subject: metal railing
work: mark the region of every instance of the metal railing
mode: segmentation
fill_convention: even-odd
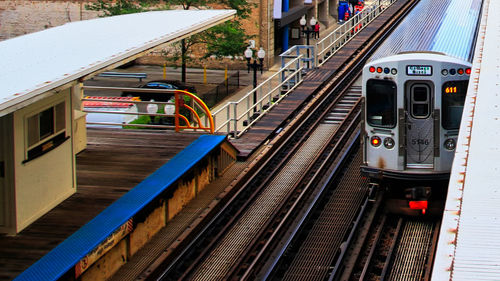
[[[367,6],[361,11],[314,45],[296,45],[280,55],[281,61],[281,69],[237,101],[229,102],[211,113],[203,102],[195,96],[197,101],[188,106],[180,103],[181,98],[176,94],[176,103],[153,102],[159,106],[174,105],[176,109],[176,114],[150,114],[145,111],[145,106],[152,102],[129,101],[142,109],[132,113],[127,113],[112,111],[104,112],[99,110],[99,113],[159,116],[159,118],[174,117],[176,121],[175,125],[153,124],[126,124],[131,126],[173,129],[179,130],[183,129],[202,130],[213,132],[226,132],[230,137],[238,138],[244,133],[302,82],[304,73],[308,70],[322,65],[360,31],[397,0],[384,0],[375,5]],[[163,92],[173,92],[166,90],[127,88],[99,87],[85,86],[84,89],[119,90]],[[106,122],[100,125],[125,125],[121,123]],[[178,112],[181,107],[189,115],[189,118]],[[89,113],[97,113],[92,110],[88,110]]]
[[[202,100],[195,95],[186,91],[180,90],[150,89],[130,88],[108,87],[84,86],[82,89],[95,90],[148,92],[173,96],[173,100],[167,102],[155,101],[142,101],[135,99],[124,100],[113,97],[86,97],[82,99],[84,108],[82,110],[88,114],[96,114],[112,116],[114,115],[131,116],[134,121],[141,116],[149,116],[151,120],[138,123],[124,122],[117,122],[116,119],[104,117],[97,121],[87,121],[87,125],[128,128],[132,127],[143,128],[170,129],[174,129],[178,132],[182,130],[202,130],[210,133],[214,133],[214,123],[209,109]],[[148,112],[148,106],[155,105],[156,112]],[[93,102],[93,107],[85,107],[85,102]],[[117,110],[116,104],[120,104],[124,110]],[[186,103],[184,97],[188,97],[190,102]],[[101,106],[96,105],[96,102],[101,104]]]
[[[315,45],[296,45],[286,51],[280,55],[282,67],[278,72],[249,92],[245,96],[239,100],[234,102],[229,102],[225,105],[211,114],[216,125],[215,130],[217,132],[225,131],[229,135],[234,138],[238,138],[263,116],[292,90],[302,82],[302,74],[309,69],[321,66],[327,60],[331,57],[355,35],[379,15],[397,0],[384,0],[375,5],[367,6],[361,12],[354,16],[336,29]],[[256,102],[252,101],[254,95],[257,95]],[[217,120],[225,119],[222,123],[218,124]]]
[[[303,55],[300,55],[284,65],[281,69],[244,96],[240,100],[228,103],[212,113],[212,117],[216,125],[215,130],[217,132],[225,131],[229,135],[234,138],[238,138],[280,101],[285,97],[302,82],[302,71],[304,67]],[[217,120],[224,120],[221,124],[217,124]]]
[[[385,0],[373,5],[367,6],[359,13],[351,18],[317,43],[316,42],[315,49],[316,56],[315,59],[315,65],[319,67],[325,63],[330,58],[343,46],[352,38],[397,0]]]

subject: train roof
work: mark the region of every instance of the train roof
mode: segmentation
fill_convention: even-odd
[[[471,63],[476,39],[477,27],[479,22],[482,0],[446,0],[442,1],[428,0],[421,0],[388,38],[384,42],[378,49],[371,58],[370,61],[404,52],[423,52],[427,51],[444,53],[445,54]]]

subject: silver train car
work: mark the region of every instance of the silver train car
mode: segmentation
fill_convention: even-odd
[[[471,68],[482,4],[482,0],[421,0],[381,46],[377,49],[363,69],[362,86],[362,93],[364,100],[364,121],[362,125],[363,164],[360,171],[376,184],[382,183],[406,202],[406,207],[425,211],[428,207],[427,202],[438,182],[448,180],[454,154]]]

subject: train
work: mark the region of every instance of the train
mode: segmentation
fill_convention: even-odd
[[[413,214],[425,214],[427,210],[441,206],[446,196],[446,191],[458,136],[461,118],[472,66],[472,62],[481,16],[482,0],[421,0],[408,14],[366,62],[362,73],[363,121],[361,126],[363,157],[361,173],[369,179],[372,186],[385,188],[391,199],[392,211]]]

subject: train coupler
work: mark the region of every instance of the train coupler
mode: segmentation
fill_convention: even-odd
[[[368,189],[369,187],[368,200],[370,202],[375,202],[378,189],[379,189],[379,184],[377,183],[369,183]]]

